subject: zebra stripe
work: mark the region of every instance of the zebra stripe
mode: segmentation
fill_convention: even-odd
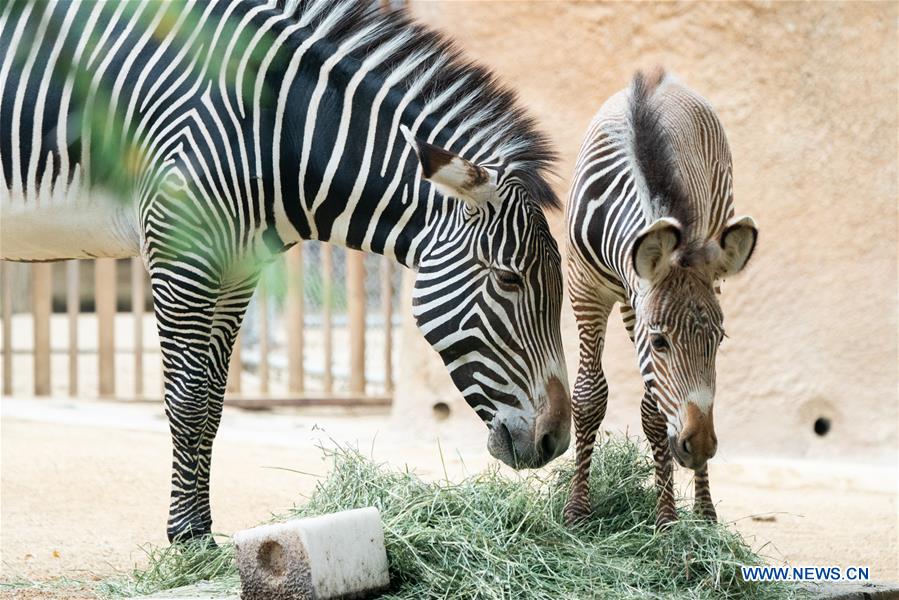
[[[3,218],[2,258],[12,260],[142,256],[150,274],[163,355],[166,407],[173,438],[172,495],[168,531],[171,540],[207,534],[211,529],[208,488],[211,448],[220,421],[230,352],[263,263],[294,243],[312,238],[388,256],[417,271],[412,303],[419,328],[444,361],[456,386],[489,428],[488,447],[495,456],[516,467],[542,466],[568,446],[570,413],[559,327],[562,291],[560,256],[542,211],[559,205],[544,176],[556,157],[514,98],[484,69],[468,62],[449,40],[411,21],[404,12],[385,12],[357,0],[306,0],[281,4],[256,0],[181,1],[144,0],[134,3],[11,1],[0,15],[0,208]]]
[[[596,433],[605,413],[608,390],[601,363],[607,321],[614,303],[620,303],[623,321],[634,346],[646,390],[640,407],[643,429],[652,446],[659,494],[657,525],[661,526],[675,520],[671,457],[696,471],[696,509],[703,517],[716,518],[709,490],[706,462],[716,451],[712,409],[715,386],[715,354],[724,334],[721,311],[716,297],[717,279],[736,274],[746,264],[758,235],[750,218],[733,218],[731,158],[724,130],[707,101],[661,72],[647,78],[638,73],[631,87],[608,99],[593,120],[579,154],[567,214],[569,253],[569,291],[579,330],[579,368],[573,394],[577,470],[566,512],[567,522],[576,522],[589,514],[588,475]]]

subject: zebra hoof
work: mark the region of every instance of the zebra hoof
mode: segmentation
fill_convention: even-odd
[[[181,528],[177,529],[170,528],[167,533],[168,537],[170,543],[175,544],[208,547],[217,547],[217,543],[214,540],[211,531],[211,523],[207,524],[197,525],[188,524]]]
[[[586,521],[591,516],[591,511],[588,503],[575,498],[571,498],[566,505],[564,512],[564,522],[567,527],[573,527]]]
[[[672,514],[663,513],[659,513],[656,519],[655,530],[660,533],[667,531],[673,527],[677,520],[676,516]]]

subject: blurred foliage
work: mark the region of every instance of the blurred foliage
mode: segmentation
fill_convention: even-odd
[[[208,19],[203,14],[211,5],[204,3],[188,4],[182,0],[155,0],[148,2],[110,2],[86,3],[72,25],[54,68],[54,78],[71,86],[69,121],[65,137],[70,156],[81,162],[88,171],[90,184],[110,191],[123,202],[130,202],[143,177],[148,176],[148,159],[140,148],[147,129],[139,130],[137,114],[155,112],[153,119],[166,110],[165,95],[172,92],[199,99],[205,89],[217,90],[221,74],[229,99],[245,106],[252,105],[256,74],[273,41],[269,34],[257,35],[253,27],[237,28],[237,19]],[[169,53],[157,66],[166,68],[165,77],[156,81],[145,79],[138,98],[133,98],[120,78],[121,62],[145,39],[147,47],[170,41]],[[43,0],[14,0],[11,13],[28,17],[22,40],[55,40],[64,35],[62,15],[66,7]],[[21,69],[32,58],[33,44],[21,43],[15,49],[12,65]],[[259,89],[261,109],[265,110],[274,100],[268,85]],[[97,22],[80,40],[77,31],[86,31],[87,9]],[[276,73],[285,59],[282,53],[275,56],[269,68]],[[129,84],[144,74],[139,67],[129,73]],[[174,63],[175,55],[184,52],[184,58]],[[165,64],[166,59],[173,61],[171,71]],[[191,73],[183,73],[184,66],[189,66]],[[127,38],[121,43],[121,37],[127,30]]]

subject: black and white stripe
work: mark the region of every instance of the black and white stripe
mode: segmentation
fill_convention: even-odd
[[[715,390],[715,355],[724,335],[721,311],[716,297],[717,281],[740,271],[749,259],[758,233],[750,217],[733,218],[732,163],[725,132],[710,105],[697,94],[660,71],[648,78],[639,73],[630,87],[605,102],[590,127],[578,159],[568,210],[569,289],[579,329],[580,361],[573,397],[577,453],[577,472],[565,517],[572,523],[588,514],[588,472],[596,433],[605,413],[608,390],[601,363],[607,319],[615,303],[620,303],[622,316],[635,347],[646,390],[641,408],[643,427],[653,449],[659,498],[657,524],[662,525],[675,519],[671,459],[696,470],[696,509],[707,518],[716,518],[708,488],[706,464],[717,448],[711,408]]]
[[[559,204],[543,175],[555,157],[515,100],[486,70],[466,61],[448,40],[413,22],[402,12],[386,12],[356,0],[309,0],[280,4],[255,0],[7,3],[0,10],[0,207],[3,219],[2,258],[15,261],[142,255],[150,273],[164,360],[167,408],[174,442],[170,539],[209,533],[208,483],[211,448],[220,418],[229,355],[262,263],[291,244],[313,238],[388,256],[417,271],[413,303],[418,326],[446,363],[456,385],[491,430],[488,447],[499,458],[517,467],[542,465],[567,448],[570,414],[559,328],[562,289],[559,253],[542,212]]]

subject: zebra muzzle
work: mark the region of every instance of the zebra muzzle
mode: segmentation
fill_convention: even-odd
[[[694,403],[687,403],[687,417],[684,426],[678,435],[669,436],[669,444],[671,452],[675,459],[681,466],[693,469],[698,469],[704,466],[708,460],[714,456],[717,450],[717,437],[715,436],[711,407],[706,415]]]
[[[537,415],[527,415],[520,413],[508,413],[495,417],[488,440],[488,450],[492,456],[517,469],[542,467],[565,452],[570,444],[571,414],[568,393],[563,383],[553,376],[547,384],[545,400],[537,404],[542,407]]]

